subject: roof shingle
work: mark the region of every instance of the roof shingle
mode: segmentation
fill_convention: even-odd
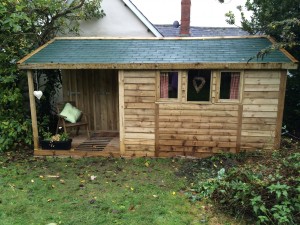
[[[223,38],[201,39],[181,38],[183,39],[57,39],[30,57],[25,60],[22,64],[69,63],[77,64],[84,63],[92,63],[99,64],[104,63],[127,64],[152,63],[206,63],[247,63],[251,57],[255,56],[259,51],[271,45],[271,41],[264,37],[258,38]],[[262,59],[253,58],[250,62],[258,62],[265,63],[269,62],[290,63],[290,59],[279,50],[272,52]]]

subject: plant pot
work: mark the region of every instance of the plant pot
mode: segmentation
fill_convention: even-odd
[[[41,139],[40,144],[42,148],[42,149],[47,150],[67,150],[71,149],[71,147],[72,139],[68,139],[70,140],[62,141],[56,141],[42,140]]]

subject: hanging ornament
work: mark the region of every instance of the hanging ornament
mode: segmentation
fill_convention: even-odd
[[[193,85],[196,91],[196,93],[199,93],[204,86],[206,82],[204,77],[194,77],[193,81]]]
[[[35,97],[39,100],[40,100],[41,96],[42,98],[43,92],[37,89],[39,89],[38,83],[37,72],[35,74],[36,76],[35,77],[36,79],[37,91],[34,91],[33,93]]]
[[[40,98],[41,98],[43,94],[42,91],[34,91],[33,93],[36,98],[40,100]]]

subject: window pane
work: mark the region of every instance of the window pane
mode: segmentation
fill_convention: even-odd
[[[178,72],[162,72],[160,75],[160,98],[177,98],[178,96]]]
[[[211,76],[211,71],[209,70],[190,70],[188,73],[188,80],[187,101],[209,101],[210,99]]]
[[[240,73],[238,72],[221,72],[221,76],[220,93],[220,99],[239,99]]]

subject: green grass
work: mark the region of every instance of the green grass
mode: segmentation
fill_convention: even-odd
[[[204,202],[191,203],[185,193],[187,179],[183,176],[176,176],[176,172],[180,169],[183,160],[173,159],[149,159],[145,158],[133,159],[91,158],[80,159],[64,158],[40,158],[36,159],[31,157],[17,158],[11,155],[1,155],[0,160],[0,224],[4,225],[27,224],[47,224],[51,223],[62,224],[126,224],[130,225],[139,224],[162,224],[166,225],[187,224],[242,224],[232,218],[215,211]],[[90,176],[97,176],[93,181]]]

